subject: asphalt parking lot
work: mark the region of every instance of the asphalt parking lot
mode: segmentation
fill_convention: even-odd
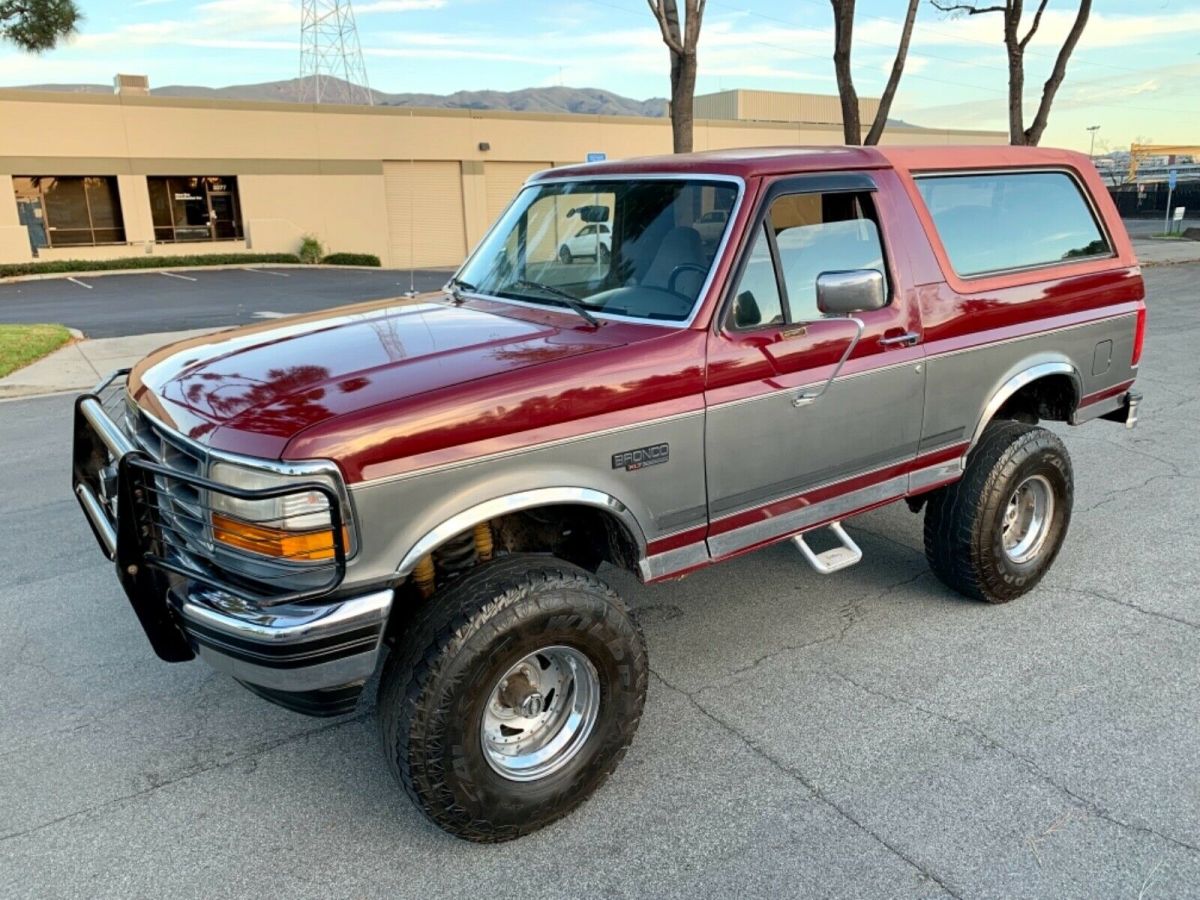
[[[55,322],[74,327],[95,338],[231,326],[364,300],[400,296],[412,286],[419,292],[440,288],[453,272],[449,269],[414,270],[393,270],[277,268],[256,266],[239,269],[198,269],[170,273],[150,272],[61,278],[0,284],[0,321],[11,323]]]
[[[943,589],[925,569],[919,522],[901,504],[855,519],[849,529],[867,553],[863,564],[826,580],[783,544],[661,587],[647,588],[613,569],[605,573],[637,610],[648,639],[654,676],[639,736],[613,779],[580,812],[518,843],[481,847],[451,839],[423,821],[392,782],[381,757],[371,710],[333,721],[309,719],[275,708],[198,663],[170,666],[155,659],[68,491],[69,397],[0,403],[0,506],[4,511],[0,595],[0,894],[6,897],[142,896],[639,897],[679,896],[1000,897],[1200,897],[1200,530],[1200,388],[1195,348],[1200,335],[1199,265],[1148,269],[1151,326],[1139,384],[1145,395],[1143,422],[1134,432],[1103,422],[1065,431],[1076,469],[1076,509],[1065,549],[1037,592],[1005,607],[970,603]]]

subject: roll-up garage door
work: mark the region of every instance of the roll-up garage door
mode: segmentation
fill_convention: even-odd
[[[389,230],[390,264],[395,267],[420,266],[455,266],[462,262],[466,254],[466,245],[461,172],[461,164],[455,161],[384,162],[385,191]]]
[[[508,205],[529,176],[536,172],[552,167],[551,162],[485,162],[484,169],[486,188],[486,206],[489,225],[496,220]]]

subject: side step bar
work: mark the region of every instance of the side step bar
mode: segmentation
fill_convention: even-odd
[[[863,557],[862,550],[845,531],[839,522],[832,522],[827,527],[842,544],[817,554],[805,542],[803,534],[794,535],[792,541],[815,571],[823,575],[829,575],[858,563]]]

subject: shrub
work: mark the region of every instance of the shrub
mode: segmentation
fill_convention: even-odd
[[[301,262],[295,254],[224,254],[185,256],[143,256],[103,260],[62,260],[5,264],[0,264],[0,277],[92,271],[111,271],[199,266],[261,264],[266,263],[280,263],[295,264]]]
[[[312,235],[304,235],[299,250],[299,255],[301,262],[308,264],[317,264],[321,259],[324,254],[324,248],[318,239]]]
[[[322,264],[327,265],[381,267],[381,262],[378,256],[372,254],[354,253],[335,253],[326,256],[321,260]]]

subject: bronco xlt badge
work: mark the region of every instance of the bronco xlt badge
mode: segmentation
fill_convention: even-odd
[[[613,454],[612,459],[612,469],[623,468],[627,471],[633,471],[649,466],[666,463],[669,459],[669,443],[660,443],[653,445]]]

